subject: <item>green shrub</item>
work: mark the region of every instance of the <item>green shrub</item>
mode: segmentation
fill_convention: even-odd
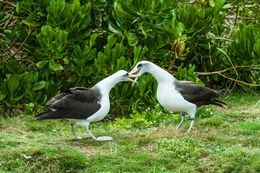
[[[259,85],[259,58],[260,54],[259,27],[258,21],[242,20],[230,25],[225,25],[227,11],[232,4],[242,8],[240,15],[257,19],[253,14],[257,13],[256,8],[246,8],[243,4],[256,4],[256,1],[249,2],[235,1],[197,1],[192,3],[182,0],[131,0],[127,1],[119,0],[110,1],[98,0],[93,1],[73,0],[68,1],[62,0],[16,0],[14,8],[6,3],[0,4],[0,9],[4,11],[0,13],[0,110],[1,114],[8,110],[36,110],[53,96],[73,86],[91,87],[102,79],[121,69],[130,71],[139,60],[150,60],[172,73],[177,72],[176,77],[183,80],[190,80],[202,85],[206,81],[208,85],[213,84],[225,88],[227,84],[227,80],[220,80],[219,75],[211,75],[214,77],[199,78],[195,71],[206,72],[222,70],[234,66],[247,65],[254,65],[254,67],[237,69],[238,74],[233,70],[228,70],[226,75],[238,80],[242,80],[255,85]],[[140,78],[139,83],[132,88],[129,83],[121,83],[111,91],[112,113],[128,114],[135,110],[141,110],[144,105],[154,106],[157,102],[155,97],[157,84],[150,74]],[[233,27],[231,36],[226,33]]]
[[[240,24],[239,25],[239,29],[233,33],[231,37],[232,41],[230,45],[228,46],[228,50],[230,57],[234,62],[233,62],[235,66],[244,65],[259,65],[260,63],[260,26],[256,26],[251,23],[247,25],[246,23],[242,23]],[[237,71],[244,74],[238,77],[242,80],[249,82],[254,84],[259,83],[260,74],[260,70],[258,66],[258,68],[252,68],[252,70],[244,69]]]

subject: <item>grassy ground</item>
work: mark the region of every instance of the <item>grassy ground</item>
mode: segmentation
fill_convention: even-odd
[[[136,112],[128,119],[121,118],[113,122],[107,122],[93,123],[90,127],[90,131],[97,136],[105,135],[114,137],[114,141],[110,142],[101,142],[93,141],[85,131],[84,128],[76,128],[76,133],[80,136],[87,137],[81,140],[75,140],[71,132],[68,122],[60,120],[55,120],[36,122],[32,115],[20,115],[16,117],[4,119],[0,119],[0,172],[164,172],[260,172],[260,153],[259,149],[260,139],[260,103],[258,102],[260,98],[260,93],[248,94],[236,94],[222,99],[229,104],[227,110],[214,107],[207,107],[199,110],[197,114],[195,126],[190,133],[186,133],[190,122],[188,118],[179,131],[175,129],[181,119],[180,113],[172,114],[166,113],[159,105],[151,110],[147,110],[141,113]]]

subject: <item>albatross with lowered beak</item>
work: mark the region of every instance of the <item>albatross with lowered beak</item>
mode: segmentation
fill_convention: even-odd
[[[89,124],[92,122],[96,122],[102,120],[106,116],[110,109],[109,93],[112,87],[118,83],[122,81],[134,81],[128,77],[128,72],[121,70],[104,79],[91,88],[86,88],[80,87],[72,88],[67,92],[58,94],[51,99],[46,103],[46,106],[50,111],[40,114],[37,120],[56,119],[67,119],[72,121],[71,125],[71,129],[76,139],[80,139],[82,138],[77,136],[74,130],[74,125],[79,126],[85,126],[86,130],[94,140],[102,141],[113,140],[113,137],[107,136],[95,137],[89,130]]]
[[[180,123],[177,128],[178,130],[185,119],[185,114],[189,114],[191,118],[191,123],[188,132],[190,131],[194,124],[195,118],[195,114],[198,107],[205,105],[214,105],[224,107],[225,103],[218,100],[217,99],[220,95],[215,91],[209,88],[198,85],[193,82],[187,81],[182,81],[178,80],[168,72],[151,62],[147,61],[141,61],[136,64],[133,70],[129,73],[129,77],[136,77],[135,82],[141,75],[145,73],[149,73],[153,75],[156,79],[158,83],[157,94],[157,99],[160,104],[165,108],[170,111],[182,112],[182,119]]]

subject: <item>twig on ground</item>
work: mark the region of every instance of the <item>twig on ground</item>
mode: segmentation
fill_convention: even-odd
[[[8,1],[2,1],[0,2],[5,3],[13,7],[16,7],[16,4],[12,3]]]
[[[235,68],[236,69],[241,68],[260,67],[260,65],[249,65],[247,66],[236,66],[228,68],[227,68],[223,70],[212,72],[198,72],[199,75],[213,75],[226,72],[227,71],[231,70]]]
[[[235,79],[227,76],[221,73],[219,73],[219,75],[227,79],[234,81],[238,83],[241,83],[245,85],[250,86],[256,87],[260,86],[260,84],[255,84],[249,83]]]
[[[205,76],[209,75],[213,75],[217,74],[223,77],[232,81],[236,82],[234,85],[237,85],[235,84],[237,83],[241,83],[245,85],[250,86],[256,87],[260,86],[260,84],[255,84],[249,83],[242,81],[238,80],[238,75],[235,80],[234,78],[224,75],[223,73],[227,71],[239,68],[243,68],[256,67],[260,67],[260,65],[250,65],[248,66],[236,66],[228,68],[223,70],[212,72],[196,72],[200,75]],[[234,86],[232,88],[233,91]]]
[[[33,30],[34,29],[29,29],[28,35],[27,36],[18,49],[17,49],[15,53],[10,56],[10,57],[5,60],[7,61],[9,59],[13,58],[22,48],[28,39],[31,34]]]
[[[230,37],[233,31],[233,27],[231,26],[228,36]]]
[[[216,49],[220,51],[229,59],[227,60],[229,60],[231,64],[234,69],[234,71],[235,71],[237,76],[238,76],[238,72],[237,74],[236,67],[235,69],[233,63],[230,58],[226,53],[226,52],[219,48]]]
[[[11,15],[7,21],[6,21],[4,26],[3,29],[7,29],[6,28],[13,17],[14,13],[13,11],[11,14]]]

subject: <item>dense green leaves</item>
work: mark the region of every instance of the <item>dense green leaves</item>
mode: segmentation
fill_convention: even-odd
[[[195,72],[195,70],[194,72],[195,68],[194,64],[193,67],[190,63],[189,68],[189,69],[184,68],[180,66],[177,70],[178,72],[176,76],[176,78],[180,79],[181,80],[193,81],[194,82],[200,85],[205,86],[205,85],[198,77],[198,73]]]
[[[62,59],[65,53],[64,52],[65,46],[66,48],[68,32],[64,30],[62,30],[56,27],[57,28],[52,28],[51,26],[47,25],[46,25],[41,28],[41,31],[37,38],[42,49],[43,54],[47,57],[49,57],[53,59]]]
[[[122,69],[130,71],[139,60],[150,60],[172,73],[177,72],[176,77],[180,79],[193,81],[201,85],[206,81],[208,85],[213,84],[224,88],[227,84],[236,86],[236,82],[230,82],[217,75],[207,76],[203,81],[199,79],[199,75],[196,71],[205,72],[220,71],[227,68],[244,65],[255,66],[245,69],[227,70],[227,77],[258,85],[259,77],[260,39],[257,6],[257,1],[244,2],[240,1],[210,0],[197,1],[173,0],[116,0],[112,1],[98,0],[87,1],[79,0],[25,0],[21,1],[17,0],[14,8],[6,3],[0,4],[0,9],[4,11],[0,13],[0,111],[10,108],[26,109],[26,104],[30,105],[30,110],[34,110],[56,94],[69,88],[75,86],[91,87],[99,81],[117,71]],[[130,83],[121,83],[111,91],[112,111],[125,114],[133,109],[140,109],[146,104],[153,105],[157,102],[155,96],[157,84],[151,75],[144,75],[133,88]],[[244,15],[236,19],[226,15],[235,14],[238,7],[238,15]],[[247,3],[254,6],[248,9],[244,6]]]
[[[245,24],[241,23],[239,26],[239,30],[231,36],[232,40],[231,44],[229,48],[230,50],[230,56],[236,57],[236,59],[235,63],[238,64],[245,64],[243,65],[250,64],[260,64],[259,51],[260,51],[259,47],[260,37],[260,27],[254,26],[252,23],[247,26]]]

